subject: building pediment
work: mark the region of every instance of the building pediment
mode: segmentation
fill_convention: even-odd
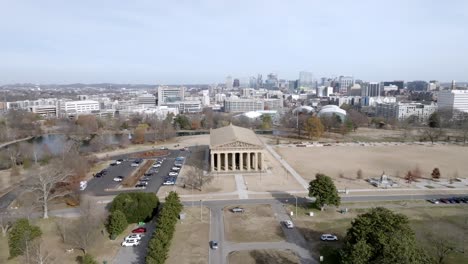
[[[239,141],[233,141],[235,142],[230,142],[228,143],[215,146],[214,147],[214,148],[219,149],[255,149],[262,148],[262,147],[257,145],[251,144],[245,142]]]

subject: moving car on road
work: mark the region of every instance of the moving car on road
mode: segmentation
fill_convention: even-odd
[[[218,242],[214,240],[213,240],[208,244],[210,244],[210,248],[213,249],[218,249]]]
[[[320,238],[323,241],[337,241],[338,239],[336,235],[328,234],[322,234]]]
[[[234,213],[243,213],[244,211],[244,209],[239,207],[235,207],[230,210]]]
[[[118,176],[114,178],[113,181],[118,182],[122,182],[124,178],[124,176]]]
[[[136,246],[140,244],[140,240],[134,239],[128,239],[124,240],[121,244],[121,246],[127,247],[130,246]]]
[[[295,226],[293,225],[292,221],[288,220],[284,220],[286,221],[283,221],[283,225],[284,224],[286,228],[291,229]]]

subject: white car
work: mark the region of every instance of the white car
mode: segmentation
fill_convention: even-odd
[[[136,162],[130,164],[132,165],[129,166],[134,167],[138,167],[139,165],[139,163],[134,163]]]
[[[134,239],[125,239],[121,244],[121,246],[127,247],[130,246],[138,246],[140,244],[140,240]]]
[[[158,163],[151,166],[154,168],[158,168],[161,167],[161,164]]]
[[[178,176],[178,173],[176,172],[171,172],[167,175],[172,176]]]
[[[118,176],[114,178],[113,181],[118,182],[122,182],[124,177],[122,176]]]
[[[283,225],[284,224],[286,228],[290,229],[294,228],[294,226],[292,222],[293,221],[288,220],[284,220],[286,221],[283,221]]]
[[[322,234],[320,238],[323,241],[337,241],[338,239],[336,235],[328,234]]]
[[[125,237],[124,241],[133,239],[137,240],[141,240],[143,236],[140,234],[130,234],[132,235],[127,235],[129,236]]]
[[[163,184],[164,185],[175,185],[175,182],[174,181],[166,180],[168,181],[164,181]]]
[[[172,167],[172,169],[170,170],[174,171],[178,171],[181,169],[178,167]]]
[[[118,160],[117,159],[114,163],[118,165],[122,163],[122,162]]]

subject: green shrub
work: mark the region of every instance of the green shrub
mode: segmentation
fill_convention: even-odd
[[[36,238],[40,237],[42,233],[39,227],[30,224],[27,219],[18,219],[13,225],[8,237],[8,242],[10,255],[10,259],[23,254],[27,244],[34,240]]]
[[[110,235],[111,239],[114,239],[119,235],[127,228],[128,224],[125,214],[119,210],[116,210],[110,214],[108,219],[107,230]]]
[[[123,193],[116,196],[112,202],[110,206],[110,212],[113,212],[119,210],[125,214],[128,223],[137,223],[142,221],[146,221],[150,220],[153,216],[156,208],[158,207],[159,203],[157,196],[153,193],[145,193],[140,192],[136,193]]]

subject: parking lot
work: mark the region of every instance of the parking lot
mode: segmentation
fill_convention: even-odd
[[[127,188],[120,190],[119,189],[122,183],[114,181],[114,178],[119,176],[128,177],[140,167],[132,167],[131,165],[135,159],[129,158],[131,156],[137,153],[132,153],[112,157],[114,161],[117,160],[123,160],[121,163],[116,165],[107,167],[105,175],[99,177],[95,177],[87,182],[87,186],[84,192],[97,196],[115,195],[122,192],[138,190],[148,192],[157,192],[163,183],[166,176],[168,176],[178,157],[182,157],[187,158],[190,152],[190,149],[182,151],[180,150],[169,150],[169,155],[162,157],[151,159],[152,160],[164,159],[160,167],[154,168],[157,172],[148,177],[148,182],[146,188]],[[143,162],[138,166],[142,166]]]

